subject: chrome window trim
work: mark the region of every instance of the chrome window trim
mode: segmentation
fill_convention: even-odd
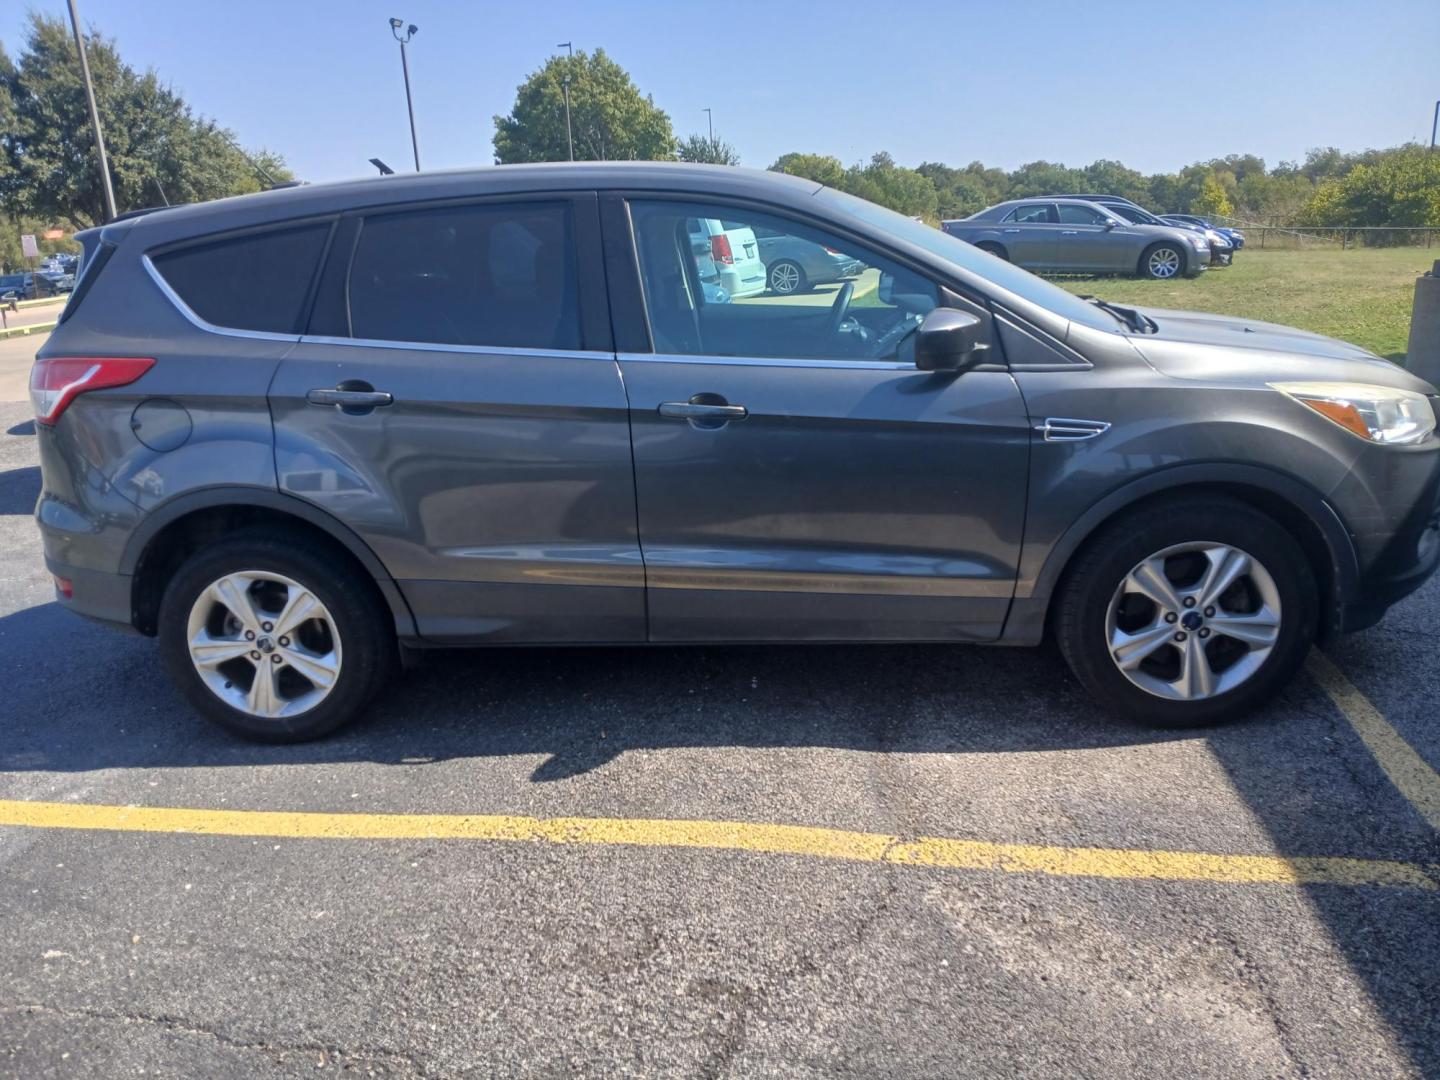
[[[616,357],[612,351],[551,349],[534,347],[473,345],[328,336],[324,335],[302,335],[297,339],[299,343],[401,350],[507,356],[532,356],[546,358],[598,359],[613,362]]]
[[[901,361],[861,360],[854,361],[807,358],[778,358],[722,356],[704,354],[622,353],[615,354],[619,362],[680,363],[702,365],[726,365],[760,367],[811,368],[831,370],[845,370],[918,371],[914,364]]]
[[[182,316],[194,326],[203,331],[219,335],[254,340],[289,342],[293,343],[301,340],[301,335],[223,327],[209,322],[193,311],[163,277],[147,252],[141,256],[141,262],[151,279]]]

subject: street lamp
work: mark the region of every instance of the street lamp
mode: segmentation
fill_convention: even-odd
[[[564,97],[567,137],[568,159],[573,162],[574,158],[573,147],[573,137],[571,119],[571,109],[569,89],[570,85],[570,66],[568,63],[562,81],[562,88]],[[567,48],[569,55],[569,60],[573,62],[573,44],[568,41],[555,46]]]
[[[413,24],[408,25],[401,19],[391,18],[389,22],[392,30],[392,34],[400,44],[402,65],[412,141],[412,146],[416,171],[420,172],[420,162],[411,90],[408,69],[408,59],[406,46],[418,30],[417,26]]]
[[[712,144],[714,143],[713,124],[713,116],[712,109],[707,107],[700,110],[707,113],[707,119],[709,134],[709,139]]]
[[[108,220],[114,219],[118,215],[104,142],[102,129],[81,27],[75,0],[69,0],[69,11],[80,64],[86,99],[94,136],[105,204]]]
[[[1431,151],[1435,150],[1437,129],[1440,128],[1440,100],[1437,100],[1435,108],[1434,118],[1432,122],[1432,135],[1430,147]]]

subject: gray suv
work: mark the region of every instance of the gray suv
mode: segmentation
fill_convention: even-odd
[[[1175,727],[1226,720],[1276,693],[1316,638],[1369,625],[1431,574],[1439,557],[1434,389],[1401,369],[1345,343],[1261,322],[1084,301],[935,229],[800,178],[721,167],[629,163],[502,167],[293,188],[132,217],[86,233],[80,282],[31,375],[44,483],[36,514],[61,605],[153,636],[179,687],[200,712],[251,738],[298,741],[335,729],[394,681],[402,652],[427,646],[727,642],[967,642],[1033,645],[1052,635],[1081,683],[1113,713]],[[817,244],[866,267],[833,290],[708,301],[690,231],[700,218]]]

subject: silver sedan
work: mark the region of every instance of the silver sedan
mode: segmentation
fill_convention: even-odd
[[[766,268],[766,284],[771,292],[783,295],[805,292],[814,285],[839,282],[859,274],[866,267],[863,262],[843,252],[797,236],[785,235],[758,225],[753,228],[759,243],[760,257]]]
[[[1025,268],[1038,271],[1119,273],[1159,279],[1198,275],[1210,262],[1209,244],[1203,234],[1173,226],[1131,223],[1111,212],[1109,206],[1078,199],[1038,198],[1012,200],[992,206],[964,219],[943,221],[941,226],[948,233]]]

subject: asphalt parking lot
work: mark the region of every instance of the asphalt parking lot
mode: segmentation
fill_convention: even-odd
[[[1053,651],[925,647],[545,650],[432,654],[359,726],[315,745],[269,749],[236,742],[198,721],[169,687],[151,643],[77,621],[53,605],[30,513],[39,484],[28,406],[0,403],[0,1077],[238,1076],[1440,1077],[1440,837],[1439,582],[1397,607],[1378,628],[1340,643],[1262,717],[1211,732],[1167,734],[1116,723],[1096,713]]]

